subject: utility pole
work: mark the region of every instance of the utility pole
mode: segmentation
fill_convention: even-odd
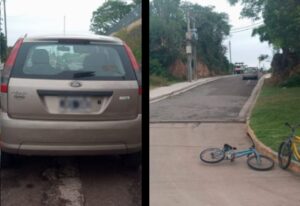
[[[193,58],[193,79],[197,80],[197,57],[196,42],[198,39],[197,30],[195,26],[195,18],[193,18],[193,22],[192,37],[192,48],[193,56],[192,54]]]
[[[7,40],[7,27],[6,14],[6,0],[3,0],[4,12],[4,17],[5,31],[5,37]]]
[[[191,46],[192,35],[190,27],[190,15],[188,10],[187,12],[187,24],[186,41],[187,41],[186,45],[187,61],[187,79],[190,83],[192,80],[192,69],[191,65],[192,61],[192,44]]]
[[[229,39],[229,53],[230,67],[232,65],[231,52],[231,42]],[[232,73],[234,73],[234,68],[232,68]]]
[[[2,25],[1,10],[2,6],[1,5],[1,0],[0,1],[0,38],[1,38],[2,34],[1,36],[2,32]],[[1,39],[0,40],[0,64],[2,63],[1,59],[2,61],[2,45],[3,47]]]

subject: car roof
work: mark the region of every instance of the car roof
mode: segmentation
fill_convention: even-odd
[[[118,38],[110,36],[98,35],[71,35],[67,34],[69,35],[49,35],[31,36],[25,36],[23,41],[26,42],[31,42],[49,40],[82,40],[97,41],[109,43],[112,43],[123,44],[123,41]]]

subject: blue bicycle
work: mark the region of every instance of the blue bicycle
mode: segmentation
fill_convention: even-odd
[[[264,171],[272,169],[274,166],[274,161],[270,158],[266,156],[259,154],[255,148],[254,144],[249,149],[245,150],[236,151],[236,148],[231,146],[228,144],[224,144],[223,148],[222,149],[218,148],[210,148],[203,150],[200,154],[200,158],[203,162],[208,163],[216,163],[220,162],[225,159],[225,160],[229,160],[232,162],[237,158],[244,157],[242,156],[246,156],[248,157],[247,162],[248,166],[253,169],[256,170],[260,171]]]

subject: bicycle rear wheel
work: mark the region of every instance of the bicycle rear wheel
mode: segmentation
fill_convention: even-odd
[[[225,154],[224,151],[218,148],[210,148],[203,150],[200,154],[200,158],[203,162],[210,163],[217,163],[221,161],[225,158]]]
[[[287,169],[291,161],[291,157],[292,153],[290,142],[286,141],[281,143],[278,151],[278,158],[279,166],[283,169]]]
[[[247,163],[249,167],[255,170],[262,171],[266,171],[272,169],[274,166],[274,161],[270,158],[266,156],[262,155],[258,155],[260,156],[260,161],[258,160],[256,155],[255,155],[248,158]]]

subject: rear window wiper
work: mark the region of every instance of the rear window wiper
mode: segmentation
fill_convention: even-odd
[[[95,76],[95,71],[88,71],[84,72],[77,72],[73,74],[73,78],[78,78],[91,77]]]

